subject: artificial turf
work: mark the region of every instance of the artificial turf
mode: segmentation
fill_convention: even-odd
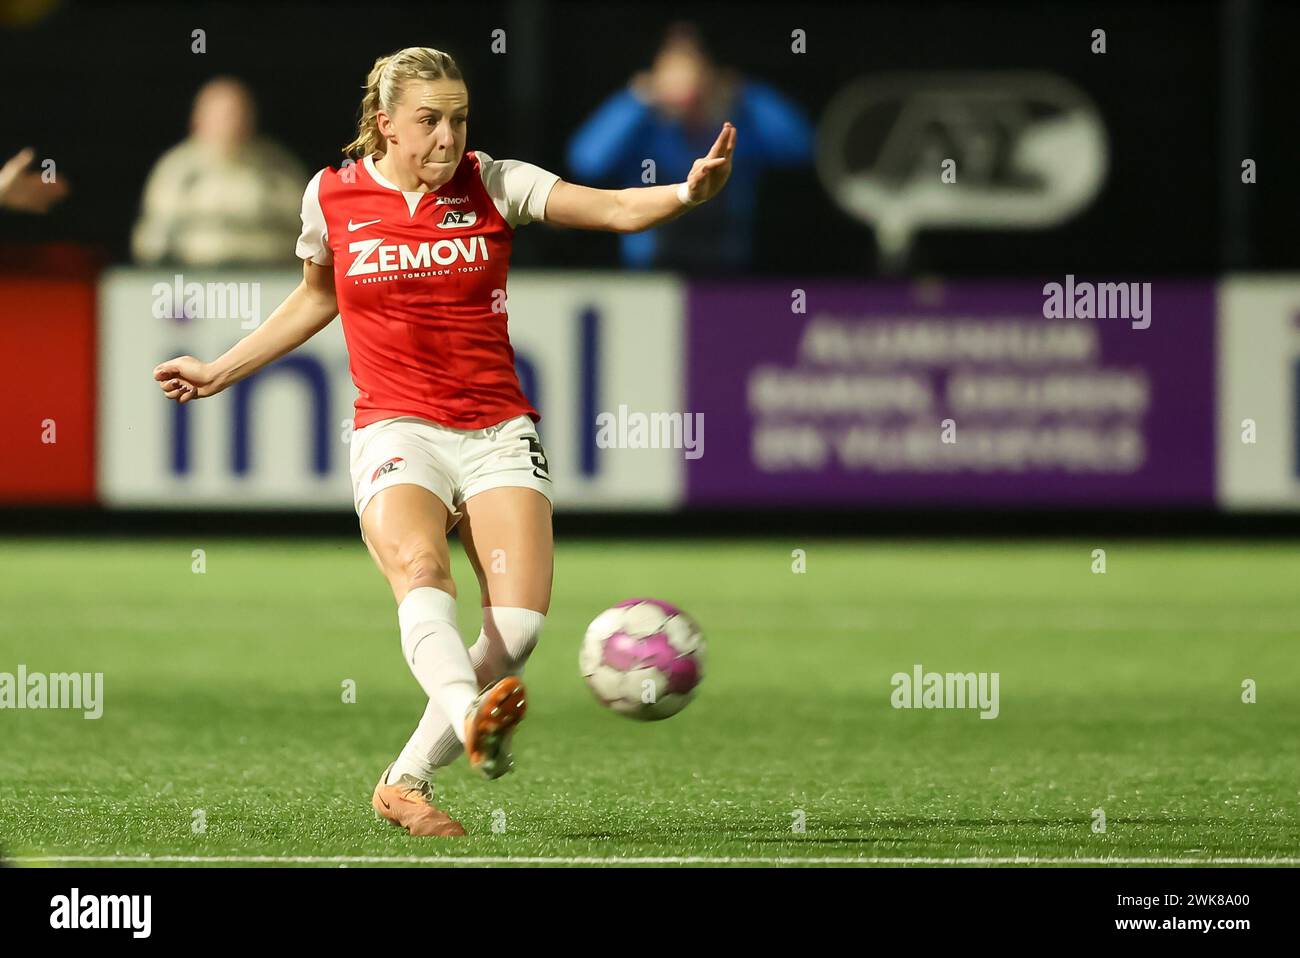
[[[516,739],[517,771],[495,783],[477,779],[461,759],[435,782],[437,801],[469,829],[466,839],[415,839],[374,817],[368,802],[375,779],[407,738],[425,703],[401,656],[391,596],[358,540],[11,540],[0,542],[0,672],[103,672],[103,717],[90,721],[73,711],[0,709],[0,854],[24,864],[55,864],[85,855],[106,863],[140,857],[396,860],[410,856],[573,863],[663,858],[768,863],[835,860],[980,861],[1296,859],[1300,841],[1300,543],[721,541],[572,541],[559,544],[554,599],[542,640],[527,668],[530,712]],[[701,693],[684,712],[662,723],[637,723],[601,709],[577,673],[577,647],[586,625],[601,609],[629,596],[661,596],[694,614],[709,642]],[[926,671],[999,673],[999,717],[987,721],[971,710],[894,709],[890,677],[920,663]],[[466,562],[457,558],[462,633],[478,632],[477,590]],[[1095,548],[1106,549],[1106,574],[1093,573]],[[1245,679],[1255,680],[1257,702],[1242,702]],[[206,572],[194,573],[193,549],[203,549]],[[805,550],[806,572],[794,572],[794,549]],[[355,703],[344,703],[344,680],[355,682]]]

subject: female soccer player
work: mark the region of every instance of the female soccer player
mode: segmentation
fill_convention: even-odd
[[[464,828],[432,803],[433,774],[465,750],[471,765],[491,779],[511,769],[510,739],[526,708],[520,674],[540,634],[549,607],[552,579],[551,483],[533,409],[518,384],[503,305],[514,228],[536,220],[567,227],[629,232],[652,228],[719,194],[730,174],[737,130],[726,122],[707,156],[695,161],[684,183],[604,191],[571,184],[532,164],[465,151],[469,97],[461,72],[448,53],[415,46],[377,60],[368,76],[357,138],[344,151],[361,161],[319,171],[305,189],[297,253],[304,261],[302,282],[260,326],[212,363],[185,356],[159,364],[153,372],[167,398],[183,403],[212,396],[296,348],[341,315],[357,394],[350,458],[354,500],[363,540],[394,593],[404,657],[429,700],[415,732],[376,785],[371,804],[380,816],[416,835],[464,835]],[[468,651],[458,633],[447,534],[456,525],[480,586],[483,629]]]

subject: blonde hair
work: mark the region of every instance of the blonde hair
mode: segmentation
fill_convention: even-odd
[[[365,84],[365,94],[360,107],[357,138],[342,149],[345,155],[359,158],[373,153],[382,154],[386,149],[385,141],[378,128],[377,113],[381,110],[391,115],[403,92],[406,83],[413,80],[463,80],[462,74],[454,59],[446,52],[426,47],[409,47],[376,59]]]

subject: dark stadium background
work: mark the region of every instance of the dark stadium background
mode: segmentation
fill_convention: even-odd
[[[564,174],[567,137],[599,102],[648,64],[669,22],[694,21],[717,61],[774,85],[802,106],[815,124],[827,99],[854,77],[894,71],[1046,70],[1084,89],[1105,119],[1111,167],[1099,194],[1081,213],[1053,228],[1020,231],[926,228],[917,237],[903,277],[993,278],[1099,274],[1109,277],[1214,277],[1227,272],[1300,269],[1292,212],[1300,206],[1291,105],[1300,71],[1286,46],[1300,24],[1300,9],[1285,3],[829,3],[711,4],[676,9],[653,3],[522,2],[430,4],[277,3],[190,5],[159,3],[15,3],[0,34],[0,85],[6,92],[1,144],[7,157],[29,142],[59,163],[76,192],[44,217],[0,215],[0,262],[9,273],[90,271],[129,260],[128,240],[146,174],[155,158],[185,135],[191,98],[205,79],[224,73],[247,80],[257,96],[260,129],[290,148],[310,170],[339,162],[339,146],[352,136],[359,85],[374,55],[412,42],[446,46],[456,52],[472,87],[471,146],[530,160]],[[764,173],[756,221],[753,275],[871,279],[882,275],[869,229],[836,207],[812,171]],[[942,508],[938,531],[993,528],[1064,529],[1092,522],[1157,532],[1218,529],[1264,532],[1293,527],[1289,516],[1226,515],[1212,509],[1071,510],[968,509],[955,502]],[[514,263],[519,268],[619,270],[615,236],[522,229],[516,240]],[[750,530],[752,510],[733,517],[717,507],[658,516],[560,516],[560,529],[619,526],[626,532]],[[895,506],[827,509],[813,497],[794,519],[786,509],[766,514],[765,521],[869,530],[914,529],[936,511]],[[122,528],[122,519],[94,509],[35,513],[19,500],[4,503],[3,521],[13,528]],[[316,515],[293,528],[343,530],[348,517]],[[803,57],[788,53],[791,26],[807,29],[812,51]],[[1237,179],[1242,156],[1258,161],[1259,183],[1243,190]],[[1099,25],[1109,32],[1105,56],[1090,54],[1086,37]],[[496,27],[508,31],[509,55],[489,53],[489,36]],[[189,52],[189,30],[207,30],[208,53]],[[130,523],[151,523],[144,509]]]
[[[359,85],[377,53],[416,43],[451,46],[472,85],[472,141],[563,173],[566,137],[599,102],[647,65],[670,21],[696,21],[718,59],[778,86],[813,115],[844,82],[859,75],[897,70],[1047,69],[1074,80],[1095,99],[1112,133],[1113,176],[1087,213],[1060,229],[1023,234],[939,233],[923,237],[915,270],[1024,276],[1063,268],[1198,275],[1229,266],[1276,268],[1300,265],[1287,218],[1269,215],[1300,203],[1300,182],[1284,174],[1291,124],[1260,124],[1248,141],[1268,175],[1262,177],[1250,220],[1227,220],[1220,171],[1245,135],[1222,111],[1226,96],[1239,96],[1251,115],[1285,115],[1297,68],[1285,56],[1266,58],[1267,48],[1300,27],[1300,12],[1286,4],[1211,3],[815,3],[699,4],[547,2],[359,5],[330,1],[308,4],[67,3],[37,27],[4,33],[0,70],[8,97],[3,141],[12,153],[38,130],[42,151],[74,158],[67,175],[113,187],[88,189],[43,222],[0,222],[0,238],[14,243],[70,238],[91,245],[115,262],[127,257],[124,226],[133,222],[148,164],[184,135],[191,99],[202,81],[221,72],[246,78],[258,95],[262,126],[295,151],[311,170],[338,162],[340,146],[352,137]],[[864,231],[829,202],[813,178],[772,175],[761,205],[759,272],[870,276],[872,260]],[[554,267],[616,266],[614,242],[609,237],[571,236],[532,243],[523,231],[514,263]],[[1099,25],[1112,37],[1109,53],[1094,57],[1081,39]],[[807,57],[788,53],[792,24],[808,30],[812,46]],[[1226,77],[1238,31],[1247,31],[1241,77]],[[183,41],[195,26],[209,31],[208,54],[195,57]],[[792,230],[780,213],[797,206],[816,230]],[[500,26],[512,45],[505,57],[488,52],[488,38]],[[1253,252],[1250,259],[1228,255],[1241,242]]]

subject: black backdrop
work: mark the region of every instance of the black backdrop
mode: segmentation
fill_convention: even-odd
[[[338,162],[340,146],[351,138],[362,80],[375,56],[409,44],[437,45],[454,53],[468,74],[473,105],[469,143],[497,156],[526,158],[563,174],[567,136],[597,103],[647,64],[668,22],[685,17],[698,23],[719,60],[781,87],[816,119],[830,96],[852,78],[892,70],[1037,68],[1060,74],[1091,95],[1105,119],[1112,148],[1110,175],[1099,200],[1080,217],[1055,230],[1024,233],[922,232],[912,270],[958,274],[1016,274],[1114,271],[1198,275],[1239,267],[1300,268],[1292,221],[1300,196],[1291,100],[1300,75],[1293,49],[1300,13],[1293,5],[1240,2],[751,4],[587,3],[570,0],[516,0],[512,2],[247,4],[59,3],[37,24],[0,32],[1,147],[8,156],[27,143],[57,160],[75,195],[48,217],[0,217],[0,244],[67,239],[90,244],[110,260],[124,260],[144,178],[157,155],[184,136],[192,96],[205,79],[225,72],[245,78],[257,92],[262,128],[295,151],[310,170]],[[870,276],[875,266],[871,233],[829,202],[813,172],[769,175],[759,203],[758,270]],[[608,236],[565,233],[539,238],[522,231],[515,259],[520,264],[559,267],[617,265],[615,240]],[[1260,162],[1259,185],[1239,186],[1240,153]],[[807,30],[808,54],[790,53],[790,30]],[[1108,53],[1089,52],[1091,30],[1107,29]],[[207,54],[190,53],[190,31],[207,30]],[[506,55],[489,51],[494,28],[507,29]],[[794,202],[802,211],[795,230],[783,213]]]

